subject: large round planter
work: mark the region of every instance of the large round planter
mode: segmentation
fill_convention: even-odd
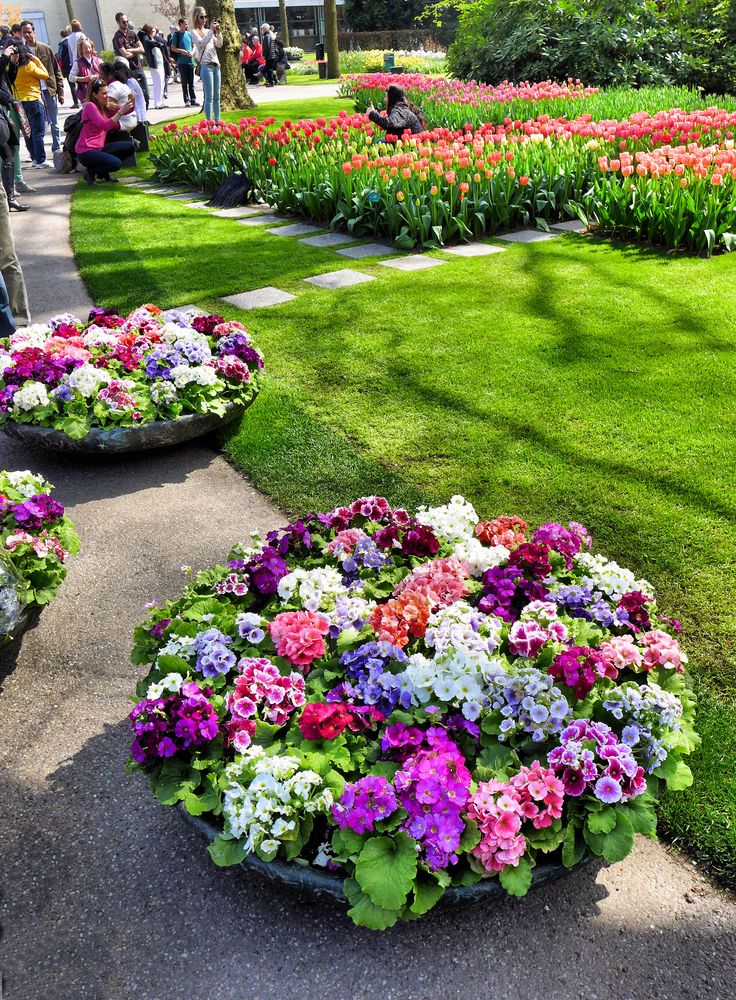
[[[14,627],[8,632],[0,633],[0,643],[10,644],[16,642],[21,639],[24,634],[34,628],[38,624],[41,614],[42,608],[34,605],[26,605],[22,611]]]
[[[83,439],[76,440],[59,430],[8,421],[3,428],[8,435],[25,444],[47,450],[75,453],[120,453],[150,450],[177,445],[221,428],[243,415],[249,404],[228,404],[225,415],[209,414],[189,414],[175,420],[150,422],[136,427],[105,429],[93,428]]]
[[[305,865],[282,861],[265,862],[253,855],[247,855],[240,867],[271,883],[280,885],[297,894],[320,901],[347,907],[349,903],[343,892],[343,880],[339,875]],[[500,902],[508,897],[497,878],[483,880],[471,886],[448,887],[437,906],[461,906],[484,902]],[[550,861],[539,864],[533,869],[532,887],[557,879],[570,872],[559,862]],[[211,843],[220,831],[216,824],[207,819],[190,815],[180,802],[178,808],[185,820]],[[585,863],[591,859],[586,857],[579,864]]]

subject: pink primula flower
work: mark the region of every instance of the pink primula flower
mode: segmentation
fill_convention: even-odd
[[[299,611],[295,612],[286,612],[276,616],[268,626],[278,654],[285,657],[293,664],[308,670],[312,662],[325,654],[327,648],[323,637],[329,632],[329,621],[324,615],[309,611]]]

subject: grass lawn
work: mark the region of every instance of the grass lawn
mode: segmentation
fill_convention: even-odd
[[[699,728],[705,745],[693,759],[695,783],[689,791],[665,798],[661,824],[671,838],[709,861],[713,869],[736,883],[736,513],[734,431],[736,423],[736,256],[706,260],[661,254],[573,236],[529,246],[512,245],[505,254],[449,262],[429,271],[406,274],[358,261],[356,266],[379,280],[336,293],[303,284],[303,277],[353,264],[332,253],[186,209],[180,203],[121,189],[80,186],[75,194],[72,238],[83,277],[98,303],[128,309],[147,299],[166,307],[195,301],[246,323],[266,352],[270,379],[259,400],[224,444],[227,455],[287,511],[325,508],[363,493],[380,492],[399,502],[442,501],[458,491],[472,500],[482,517],[514,512],[531,521],[580,519],[593,533],[594,547],[654,582],[662,610],[683,619],[687,649],[701,698]],[[218,296],[270,284],[298,295],[284,306],[245,314],[216,300]],[[330,99],[260,107],[259,114],[283,118],[333,113],[346,103]]]

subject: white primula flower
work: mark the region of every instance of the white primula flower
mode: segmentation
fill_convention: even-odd
[[[654,590],[649,581],[642,579],[638,580],[630,570],[620,566],[616,562],[607,560],[604,556],[581,551],[574,558],[575,565],[584,569],[586,573],[581,582],[583,586],[587,586],[601,591],[615,601],[619,601],[624,593],[631,591],[641,591],[653,598]]]
[[[16,411],[29,411],[38,407],[49,405],[49,399],[46,387],[43,383],[34,381],[28,381],[13,395],[13,409]]]
[[[36,475],[28,469],[21,471],[6,471],[2,475],[9,485],[28,498],[37,494],[50,492],[54,487],[40,476]]]
[[[85,364],[75,369],[65,379],[66,383],[70,388],[75,389],[83,396],[87,398],[97,395],[99,388],[102,384],[107,384],[113,380],[113,376],[104,369],[97,368],[89,364]]]
[[[192,636],[183,636],[173,635],[168,638],[166,643],[159,651],[158,656],[167,655],[178,656],[185,659],[189,659],[193,656],[196,638]]]
[[[180,365],[171,369],[171,377],[174,383],[177,388],[182,388],[191,383],[195,383],[202,386],[213,386],[219,382],[218,376],[216,370],[212,367],[204,365]]]
[[[278,585],[278,595],[284,603],[294,600],[307,611],[329,610],[334,608],[338,598],[347,592],[342,580],[342,573],[333,567],[325,567],[308,570],[300,568],[282,578]]]
[[[456,495],[451,498],[450,503],[436,507],[420,507],[417,512],[416,517],[419,522],[432,528],[437,537],[449,543],[459,542],[473,537],[475,527],[478,522],[478,517],[472,505],[460,495]]]
[[[476,537],[469,537],[455,543],[453,555],[468,564],[472,576],[478,578],[488,569],[505,565],[508,561],[511,552],[503,545],[489,546],[483,545]]]
[[[178,673],[169,673],[159,681],[150,684],[146,694],[146,698],[155,700],[162,697],[164,692],[173,693],[180,693],[182,683],[187,679]]]
[[[32,347],[43,348],[48,338],[54,334],[52,330],[47,324],[32,324],[17,330],[11,336],[9,342],[11,348],[15,350],[27,347]]]

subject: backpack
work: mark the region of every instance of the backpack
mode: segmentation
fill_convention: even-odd
[[[66,40],[65,38],[60,44],[57,51],[57,56],[60,64],[62,75],[67,79],[72,69],[71,57]]]

